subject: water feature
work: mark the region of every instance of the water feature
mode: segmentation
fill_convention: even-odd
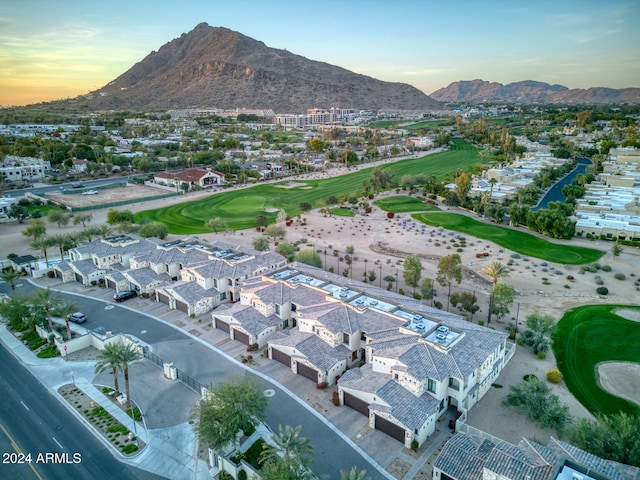
[[[577,159],[577,166],[565,176],[558,180],[546,193],[540,200],[537,205],[530,209],[534,211],[547,208],[550,202],[558,201],[563,202],[566,200],[562,190],[564,186],[570,184],[578,174],[584,174],[588,166],[592,164],[592,161],[585,157],[581,157]]]

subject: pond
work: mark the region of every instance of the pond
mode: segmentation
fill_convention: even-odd
[[[591,160],[585,157],[580,157],[577,161],[577,166],[565,176],[557,181],[546,193],[540,200],[537,205],[530,209],[534,211],[547,208],[550,202],[558,201],[563,202],[565,201],[565,197],[562,191],[563,187],[571,183],[578,174],[584,174],[588,166],[592,164]]]

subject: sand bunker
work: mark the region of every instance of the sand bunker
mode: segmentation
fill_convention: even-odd
[[[640,309],[635,309],[621,308],[617,309],[612,312],[623,318],[633,321],[640,322]]]
[[[599,383],[602,388],[613,395],[620,397],[640,405],[640,364],[631,362],[604,362],[596,365],[596,371]]]
[[[279,188],[284,188],[286,189],[300,187],[307,188],[307,189],[312,187],[308,187],[305,183],[301,183],[291,181],[285,184],[280,184],[274,185],[274,187]]]

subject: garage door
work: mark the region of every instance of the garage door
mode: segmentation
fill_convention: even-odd
[[[157,295],[158,301],[164,304],[169,305],[170,305],[170,299],[169,295],[164,294],[160,292],[158,292]]]
[[[297,365],[297,374],[305,377],[311,380],[316,383],[318,382],[318,371],[313,368],[298,362]]]
[[[75,273],[75,280],[82,283],[83,282],[83,278],[81,274],[77,273]]]
[[[179,310],[184,312],[188,314],[189,312],[189,308],[187,303],[178,301],[176,299],[176,308]]]
[[[348,406],[351,408],[364,415],[369,416],[369,404],[365,401],[358,398],[351,394],[344,392],[344,405]]]
[[[245,333],[235,329],[233,331],[234,339],[238,341],[247,345],[249,345],[250,341],[249,340],[249,335]]]
[[[107,277],[106,282],[107,287],[115,290],[116,288],[116,282],[113,280],[108,278]]]
[[[285,365],[290,368],[291,366],[291,357],[285,353],[274,348],[272,350],[272,358],[277,361]]]
[[[219,329],[224,332],[229,333],[230,329],[229,324],[219,319],[214,317],[215,321],[215,328]]]
[[[395,439],[403,443],[405,439],[405,430],[401,427],[383,418],[376,415],[375,418],[375,428],[385,433]]]

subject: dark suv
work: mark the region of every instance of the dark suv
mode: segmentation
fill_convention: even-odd
[[[123,291],[115,294],[113,298],[115,302],[122,302],[128,299],[133,298],[137,296],[137,292],[135,291]]]
[[[80,312],[76,312],[70,315],[69,314],[68,320],[75,323],[79,324],[83,323],[87,321],[87,318],[85,314]]]

